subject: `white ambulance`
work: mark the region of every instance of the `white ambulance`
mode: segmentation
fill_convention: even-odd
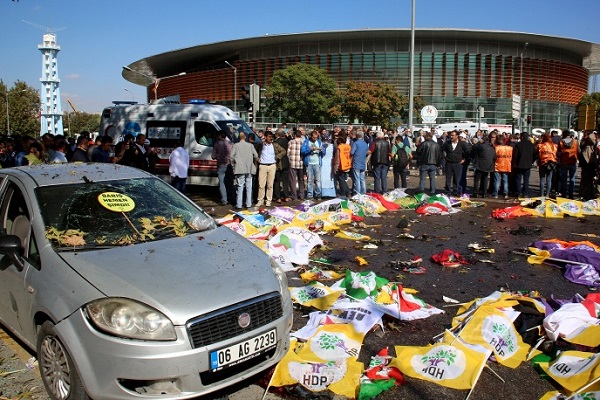
[[[169,157],[177,142],[181,141],[190,156],[190,167],[187,184],[194,185],[218,185],[216,161],[211,158],[213,146],[217,139],[217,132],[223,130],[232,142],[237,142],[240,131],[249,134],[253,131],[236,113],[224,106],[192,100],[190,104],[181,104],[177,101],[160,99],[150,104],[139,104],[135,102],[117,101],[113,102],[113,106],[105,108],[102,113],[99,134],[112,136],[114,145],[122,141],[127,134],[137,135],[144,134],[161,159],[156,168],[156,174],[169,181]]]

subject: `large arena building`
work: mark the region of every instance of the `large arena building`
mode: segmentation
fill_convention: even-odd
[[[569,120],[575,115],[577,103],[588,90],[590,78],[600,73],[600,45],[575,39],[518,32],[441,29],[419,29],[415,30],[414,94],[439,110],[438,123],[477,119],[479,107],[484,109],[483,122],[494,124],[512,124],[513,95],[521,95],[523,122],[529,117],[532,127],[550,128],[567,126]],[[123,77],[130,82],[146,86],[149,100],[178,95],[182,103],[199,97],[235,108],[243,115],[245,110],[240,99],[242,87],[255,82],[262,87],[268,86],[274,72],[296,63],[314,64],[322,68],[343,88],[348,80],[391,83],[401,95],[409,95],[411,29],[369,29],[358,30],[272,35],[201,45],[150,56],[132,63],[123,69]],[[415,113],[414,125],[420,123],[419,114]]]

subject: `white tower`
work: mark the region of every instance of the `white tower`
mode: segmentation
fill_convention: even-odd
[[[43,35],[43,43],[37,46],[42,54],[42,77],[40,78],[41,86],[41,126],[40,135],[48,133],[64,135],[62,120],[61,100],[60,95],[57,55],[60,50],[60,46],[56,42],[56,37],[54,33],[47,33]]]

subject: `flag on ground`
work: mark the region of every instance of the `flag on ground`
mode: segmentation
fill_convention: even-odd
[[[480,370],[487,359],[486,355],[471,349],[456,340],[453,344],[439,343],[423,347],[401,346],[395,346],[397,358],[393,359],[389,365],[398,367],[403,374],[435,383],[447,387],[457,389],[471,389],[475,383]]]
[[[526,360],[529,349],[529,345],[523,342],[521,337],[514,327],[513,322],[520,313],[510,309],[502,310],[496,308],[492,305],[486,305],[480,307],[476,310],[458,335],[462,339],[467,343],[478,344],[482,345],[493,351],[495,356],[499,363],[512,368],[518,367],[521,362]]]
[[[576,391],[588,383],[600,376],[600,353],[592,353],[576,351],[566,351],[561,353],[557,359],[550,363],[540,363],[539,366],[553,379],[564,388],[570,391]]]

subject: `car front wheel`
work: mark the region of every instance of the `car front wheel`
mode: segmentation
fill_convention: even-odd
[[[37,352],[40,374],[47,392],[53,400],[88,400],[89,398],[86,393],[79,375],[68,352],[56,334],[54,326],[51,322],[46,321],[39,329],[37,341]]]

